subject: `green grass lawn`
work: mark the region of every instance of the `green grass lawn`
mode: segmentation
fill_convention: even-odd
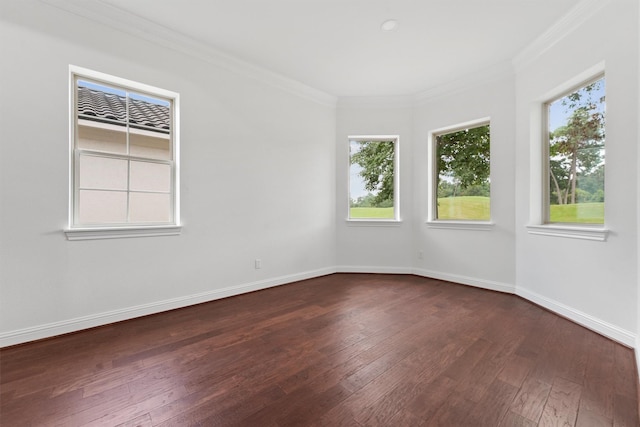
[[[490,198],[479,196],[463,196],[461,197],[448,197],[438,199],[438,219],[445,220],[490,220]]]
[[[462,197],[451,197],[438,199],[438,219],[445,220],[490,220],[490,201],[489,197],[473,196],[464,196]],[[582,203],[571,205],[550,205],[550,222],[557,223],[581,223],[600,224],[604,223],[604,203]],[[394,219],[394,211],[392,207],[386,208],[355,208],[350,208],[350,218],[357,219]]]
[[[558,205],[550,205],[550,222],[557,223],[579,223],[604,224],[604,203],[578,203],[580,204]]]
[[[394,219],[394,208],[392,207],[387,208],[365,207],[351,207],[350,210],[350,218],[357,219]]]

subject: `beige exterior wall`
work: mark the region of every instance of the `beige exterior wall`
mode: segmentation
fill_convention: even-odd
[[[75,195],[76,222],[81,225],[104,223],[110,224],[133,223],[170,223],[173,215],[172,210],[172,167],[168,161],[172,159],[170,135],[162,133],[131,128],[127,134],[127,129],[121,126],[80,119],[77,130],[77,147],[82,150],[75,158],[78,190]],[[131,160],[126,155],[141,159]]]

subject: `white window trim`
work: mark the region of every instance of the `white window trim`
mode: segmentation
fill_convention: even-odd
[[[180,217],[180,132],[179,111],[180,105],[178,93],[81,67],[69,64],[69,180],[69,191],[68,220],[67,227],[63,230],[68,240],[85,240],[159,236],[180,235],[182,227]],[[171,99],[173,104],[172,131],[174,171],[173,180],[173,221],[168,224],[148,224],[116,225],[112,226],[106,225],[87,226],[74,224],[75,208],[75,191],[77,178],[74,170],[75,166],[75,134],[76,130],[75,91],[76,77],[84,78],[140,92]]]
[[[583,86],[587,83],[605,75],[605,62],[603,61],[570,79],[545,94],[531,104],[530,113],[530,169],[531,173],[530,186],[530,222],[526,227],[528,234],[535,235],[605,242],[610,231],[605,224],[594,225],[575,223],[547,223],[549,214],[548,197],[549,180],[548,143],[546,136],[547,131],[547,119],[546,106],[550,100],[557,99]],[[605,213],[606,211],[606,196],[605,198]]]
[[[492,220],[487,221],[483,220],[444,220],[435,218],[437,199],[437,186],[438,180],[435,175],[436,165],[436,149],[435,140],[438,135],[454,132],[461,130],[490,124],[491,121],[490,116],[478,119],[469,121],[455,125],[434,130],[429,133],[428,142],[428,161],[427,165],[428,177],[428,196],[427,217],[426,224],[428,228],[439,229],[454,229],[463,230],[490,231],[494,228],[495,224]]]
[[[181,235],[181,226],[152,226],[144,227],[140,227],[118,227],[90,228],[77,228],[64,230],[67,239],[72,241],[79,240],[93,240],[104,239],[125,238],[144,237]]]
[[[347,158],[349,162],[347,170],[347,216],[346,221],[349,226],[389,226],[398,225],[402,222],[400,214],[400,201],[399,186],[400,182],[399,178],[400,174],[399,155],[400,148],[399,139],[399,135],[348,135]],[[350,174],[350,141],[368,141],[381,142],[392,141],[394,145],[394,218],[385,219],[383,218],[350,218],[350,183],[351,179]]]
[[[557,224],[543,224],[542,225],[530,224],[526,226],[529,234],[535,235],[559,237],[603,242],[607,240],[609,230],[603,227],[575,226],[566,224]]]
[[[402,220],[388,219],[382,219],[372,218],[374,219],[359,218],[349,219],[349,217],[346,221],[348,226],[353,227],[377,227],[375,226],[384,227],[397,227],[402,224]]]

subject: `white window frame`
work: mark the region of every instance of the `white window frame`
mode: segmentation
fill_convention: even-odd
[[[451,133],[466,129],[478,127],[491,124],[490,116],[481,118],[434,130],[429,133],[428,142],[428,195],[427,218],[426,224],[429,228],[446,229],[452,229],[478,231],[487,231],[492,230],[495,224],[492,220],[445,220],[436,218],[437,194],[438,178],[435,174],[437,170],[436,163],[438,161],[437,154],[436,137],[440,135]],[[490,194],[490,207],[491,217],[493,216],[492,201],[492,197]]]
[[[68,240],[108,239],[115,238],[160,236],[177,235],[181,233],[180,212],[180,191],[179,97],[178,93],[81,67],[69,65],[69,85],[70,89],[69,110],[70,114],[69,169],[69,208],[68,225],[64,231]],[[76,84],[79,79],[90,81],[167,100],[172,104],[171,147],[171,160],[162,163],[170,164],[172,169],[171,182],[172,220],[166,223],[155,223],[99,224],[85,225],[78,222],[78,207],[77,196],[79,188],[79,178],[77,170],[77,157],[81,150],[76,147],[76,135],[78,124],[76,109],[77,99]],[[136,158],[127,154],[126,158]]]
[[[400,168],[399,162],[400,140],[399,135],[348,135],[347,154],[348,163],[347,174],[347,224],[353,226],[391,226],[398,225],[402,222],[400,214],[400,196],[399,192],[400,188],[399,184]],[[364,142],[368,141],[375,142],[392,142],[394,149],[394,218],[351,218],[350,213],[351,166],[350,161],[351,157],[350,148],[351,141]]]
[[[532,103],[530,111],[530,168],[531,172],[530,185],[530,200],[529,223],[526,227],[529,234],[533,235],[559,237],[603,242],[607,240],[609,230],[606,225],[606,214],[604,224],[554,223],[549,223],[549,152],[548,129],[548,104],[605,76],[605,62],[600,62],[548,92]],[[605,196],[605,213],[607,199]]]

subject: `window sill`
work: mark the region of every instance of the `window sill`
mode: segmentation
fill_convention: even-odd
[[[608,229],[601,227],[576,226],[564,225],[557,225],[545,224],[543,225],[527,225],[527,230],[529,234],[560,237],[596,241],[606,241],[609,231]]]
[[[460,220],[456,221],[450,220],[435,220],[433,221],[427,221],[426,223],[428,228],[441,229],[453,229],[464,230],[485,231],[489,231],[493,229],[495,225],[495,223],[488,221],[466,221]]]
[[[365,226],[363,227],[371,226],[376,227],[374,226],[387,227],[396,227],[402,224],[402,220],[390,219],[347,219],[346,221],[348,226]]]
[[[146,237],[162,236],[181,235],[182,226],[175,226],[157,226],[123,227],[95,228],[85,228],[69,229],[63,230],[68,240],[72,241],[79,240],[86,240],[109,239],[123,238]]]

